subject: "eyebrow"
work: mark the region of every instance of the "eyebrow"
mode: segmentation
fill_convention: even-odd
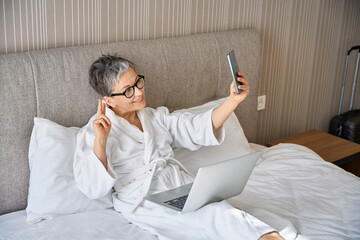
[[[131,87],[131,85],[128,85],[124,86],[121,90],[121,92],[124,88],[128,89],[127,88]],[[137,77],[137,74],[135,78],[134,85],[136,83],[138,75]]]

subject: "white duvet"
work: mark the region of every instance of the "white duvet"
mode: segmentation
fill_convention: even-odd
[[[309,149],[298,145],[290,144],[281,144],[264,150],[257,166],[254,170],[242,194],[230,200],[232,204],[255,216],[274,227],[280,229],[291,225],[302,235],[312,239],[343,239],[360,239],[360,179],[329,162],[324,161],[321,157]]]
[[[336,166],[321,159],[317,154],[302,146],[290,144],[281,144],[264,150],[242,194],[228,200],[234,205],[276,228],[284,233],[294,231],[310,239],[360,239],[360,179]],[[157,239],[157,237],[129,223],[121,214],[111,210],[103,210],[58,217],[35,224],[25,224],[26,215],[25,210],[0,216],[0,239],[127,239]]]

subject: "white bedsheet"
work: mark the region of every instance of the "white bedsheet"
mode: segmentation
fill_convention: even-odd
[[[350,239],[360,239],[360,179],[336,166],[323,160],[316,154],[307,148],[291,144],[282,144],[265,149],[242,194],[229,200],[234,205],[240,208],[272,226],[280,230],[293,228],[303,236],[313,239],[339,240]],[[44,221],[33,225],[25,223],[26,215],[25,210],[0,216],[0,239],[14,240],[27,239],[82,239],[86,240],[97,239],[157,239],[157,237],[129,223],[121,214],[111,210],[103,210],[58,217],[54,219]]]
[[[156,236],[130,223],[119,213],[112,209],[102,210],[57,217],[57,218],[47,220],[34,224],[26,224],[26,214],[25,210],[12,213],[0,216],[0,240],[6,240],[71,240],[107,240],[118,239],[131,240],[135,239],[144,240],[158,239]]]

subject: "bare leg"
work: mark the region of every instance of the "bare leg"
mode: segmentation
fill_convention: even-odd
[[[284,238],[279,235],[279,233],[275,232],[270,232],[272,233],[268,233],[263,235],[258,239],[261,240],[285,240]]]

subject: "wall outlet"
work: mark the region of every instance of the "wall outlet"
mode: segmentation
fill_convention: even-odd
[[[263,96],[258,96],[258,99],[257,110],[260,111],[265,109],[266,97],[266,95],[261,95]]]

